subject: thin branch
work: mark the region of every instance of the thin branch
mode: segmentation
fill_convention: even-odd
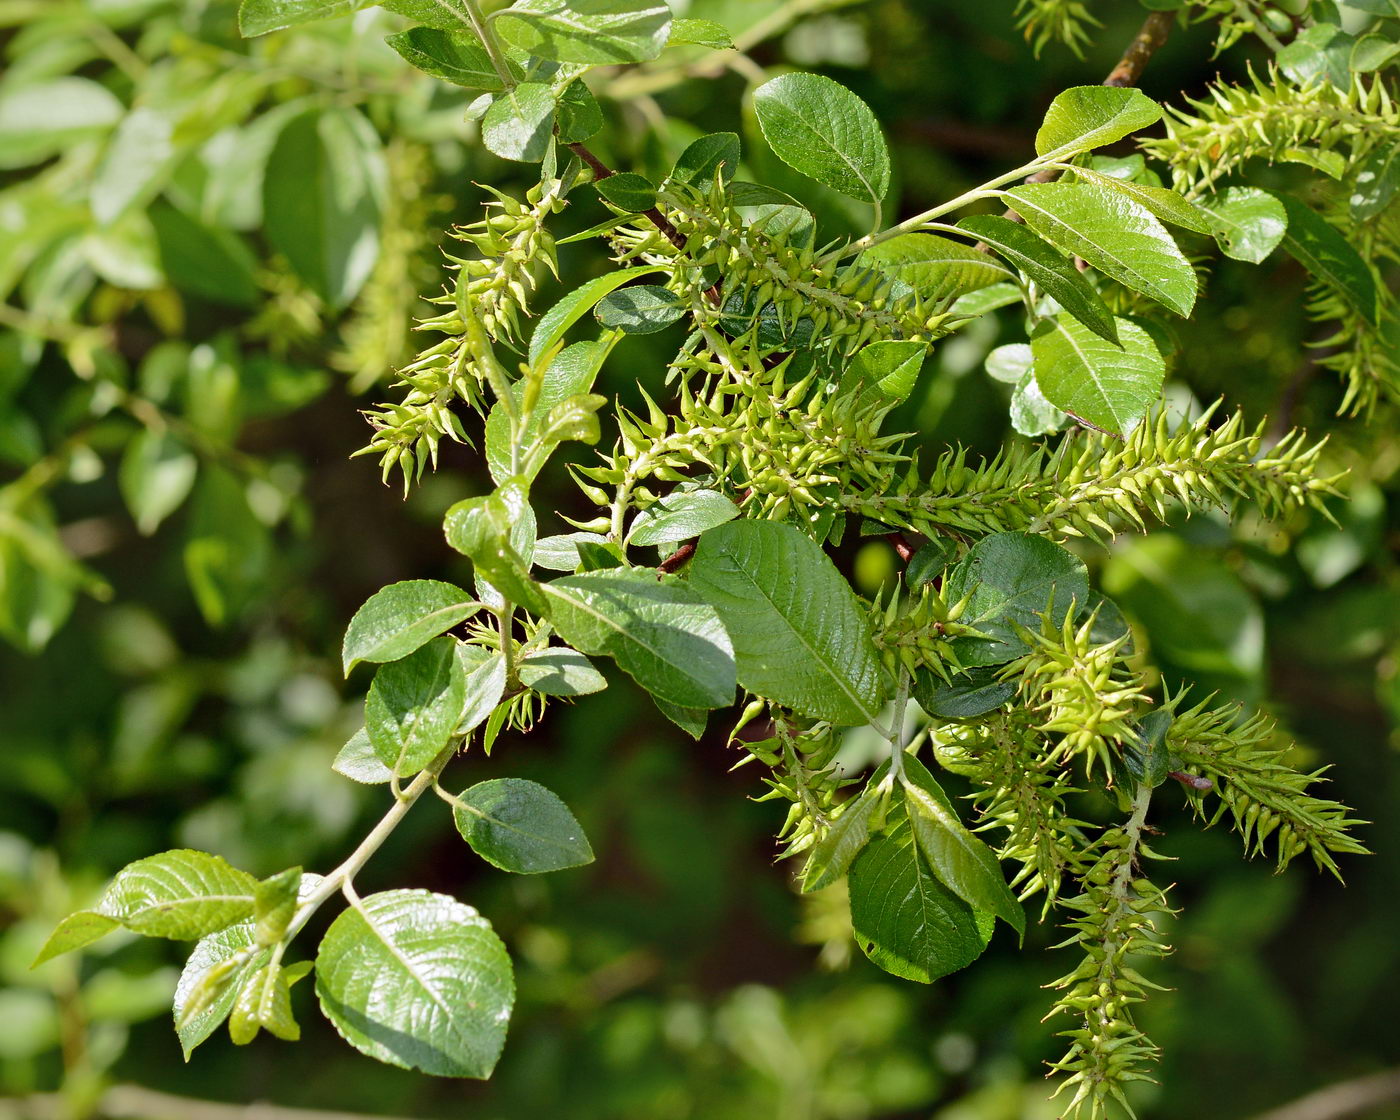
[[[1173,11],[1154,11],[1147,17],[1135,38],[1129,45],[1116,65],[1102,84],[1106,86],[1128,87],[1137,85],[1146,66],[1153,56],[1166,42],[1170,34],[1175,16]]]
[[[686,241],[674,226],[655,206],[641,212],[678,250],[685,251]],[[568,148],[581,158],[592,170],[595,180],[607,179],[616,173],[605,164],[582,142],[567,143]]]
[[[1400,1102],[1400,1068],[1333,1084],[1278,1108],[1256,1116],[1252,1120],[1340,1120],[1372,1114],[1374,1110]]]

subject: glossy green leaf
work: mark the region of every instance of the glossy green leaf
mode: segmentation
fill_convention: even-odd
[[[1109,188],[1090,183],[1055,183],[1021,185],[1007,192],[1010,204],[1032,229],[1064,251],[1075,254],[1121,284],[1154,299],[1182,316],[1190,315],[1198,289],[1196,274],[1166,229],[1145,207]]]
[[[1282,243],[1285,249],[1316,277],[1328,283],[1365,319],[1372,324],[1377,323],[1377,290],[1374,275],[1366,262],[1339,231],[1308,205],[1289,195],[1275,194],[1287,213],[1287,228]]]
[[[804,869],[802,889],[805,893],[820,890],[838,881],[847,874],[869,839],[871,819],[881,799],[872,786],[868,786],[863,792],[847,802],[819,840],[813,845]]]
[[[385,42],[414,67],[432,76],[459,86],[496,93],[504,90],[504,83],[475,33],[458,25],[454,30],[443,30],[431,27],[414,27],[386,38]],[[516,68],[512,74],[518,82],[523,79],[523,74]]]
[[[534,563],[539,567],[554,571],[573,572],[579,567],[580,561],[579,544],[606,545],[607,538],[597,533],[577,532],[544,538],[537,542],[534,558]]]
[[[270,950],[258,947],[255,942],[252,922],[243,922],[204,937],[196,945],[186,963],[174,993],[173,1008],[177,1035],[187,1062],[196,1047],[209,1038],[230,1013],[245,981],[270,957]]]
[[[590,694],[603,690],[607,685],[606,679],[586,656],[575,650],[562,647],[553,647],[529,653],[520,663],[518,672],[521,683],[535,691],[548,695],[569,697]]]
[[[859,97],[835,81],[820,75],[792,73],[770,80],[754,91],[753,104],[763,135],[775,154],[793,169],[852,198],[873,203],[881,201],[889,189],[890,168],[887,148],[875,115]]]
[[[341,749],[332,764],[332,769],[343,776],[363,784],[377,784],[390,782],[394,772],[380,760],[365,728],[360,728]]]
[[[1115,191],[1138,203],[1162,221],[1208,236],[1212,231],[1211,225],[1200,209],[1173,190],[1102,173],[1089,168],[1076,167],[1074,173],[1077,179]]]
[[[1350,215],[1357,221],[1367,221],[1386,208],[1400,190],[1400,145],[1384,144],[1379,146],[1361,162],[1354,175],[1352,192],[1349,198]]]
[[[617,334],[607,334],[600,340],[575,343],[558,352],[545,370],[534,407],[521,425],[519,436],[523,453],[519,464],[520,478],[531,481],[547,461],[549,453],[564,438],[571,435],[550,422],[557,408],[569,408],[566,402],[599,399],[588,394]],[[488,415],[486,427],[486,458],[493,480],[504,484],[512,475],[509,415],[499,402]],[[517,407],[523,408],[525,382],[521,380],[511,386]]]
[[[503,696],[506,683],[505,658],[499,653],[491,653],[480,647],[458,644],[457,657],[464,680],[464,704],[454,732],[454,737],[464,737],[491,716]]]
[[[459,832],[477,854],[500,869],[517,873],[543,873],[591,863],[595,857],[580,825],[563,801],[546,787],[533,781],[505,778],[477,783],[458,796],[453,806],[453,815]]]
[[[999,916],[1024,936],[1025,918],[1022,908],[1009,887],[993,850],[964,826],[947,795],[926,768],[913,757],[904,759],[903,787],[909,824],[918,848],[939,880],[975,910]]]
[[[703,735],[708,724],[709,711],[705,709],[684,707],[672,704],[653,696],[657,709],[670,721],[692,738],[698,741]]]
[[[470,26],[470,13],[465,0],[378,0],[379,6],[386,10],[405,17],[414,22],[438,30],[461,30]]]
[[[678,159],[668,179],[671,183],[697,185],[703,188],[711,184],[718,173],[724,181],[732,180],[737,170],[741,155],[741,144],[737,134],[730,132],[719,132],[700,137],[687,146]]]
[[[846,580],[820,547],[793,526],[778,522],[740,520],[704,532],[686,572],[691,584],[718,612],[734,643],[739,682],[748,690],[808,716],[843,725],[861,725],[875,718],[885,698],[885,681],[864,614]]]
[[[504,159],[520,162],[541,162],[548,150],[555,122],[556,95],[551,86],[542,83],[526,82],[496,96],[481,121],[481,141],[489,151]]]
[[[657,198],[657,187],[643,175],[630,172],[624,172],[595,181],[595,187],[599,195],[611,204],[628,213],[640,213],[655,206]]]
[[[1037,155],[1062,159],[1112,143],[1155,123],[1162,115],[1161,107],[1136,88],[1095,85],[1068,88],[1055,97],[1036,136],[1035,145]]]
[[[687,491],[677,491],[662,497],[638,514],[633,521],[626,542],[635,546],[661,546],[686,541],[739,516],[739,508],[719,491],[700,489]]]
[[[99,939],[107,933],[119,927],[121,923],[116,918],[95,911],[83,910],[66,916],[56,927],[41,947],[31,966],[36,967],[60,955],[83,947]]]
[[[380,663],[399,660],[475,613],[480,606],[469,594],[453,584],[432,580],[408,580],[389,585],[372,595],[356,613],[347,628],[342,648],[342,663],[346,676],[360,662]]]
[[[722,25],[712,20],[691,18],[681,18],[673,20],[667,43],[668,46],[691,45],[706,47],[715,50],[733,49],[735,44],[728,30]]]
[[[254,916],[255,938],[260,945],[271,947],[280,941],[286,932],[297,909],[302,871],[301,867],[294,867],[260,881],[254,892]]]
[[[119,477],[120,490],[139,530],[144,535],[151,535],[166,518],[181,506],[193,487],[198,469],[198,460],[194,453],[168,429],[147,428],[138,433],[127,445],[123,454]]]
[[[1269,192],[1253,187],[1230,187],[1203,200],[1202,206],[1210,221],[1212,232],[1225,255],[1252,263],[1262,263],[1282,241],[1287,228],[1288,216],[1283,204]]]
[[[1103,339],[1063,312],[1040,325],[1031,337],[1035,380],[1047,401],[1070,415],[1113,435],[1127,435],[1140,423],[1151,406],[1160,398],[1166,366],[1150,335],[1135,323],[1124,319],[1117,320],[1119,347]]]
[[[381,762],[400,776],[412,775],[433,760],[451,741],[465,704],[465,678],[456,653],[457,641],[449,637],[433,638],[406,658],[381,666],[372,683],[365,703],[366,731]]]
[[[916,844],[906,821],[889,833],[875,837],[865,846],[849,871],[850,909],[855,940],[872,963],[897,977],[928,984],[971,963],[983,952],[991,936],[994,917],[974,910],[937,880]]]
[[[950,572],[943,593],[951,604],[971,595],[959,622],[976,628],[988,638],[959,638],[954,645],[963,664],[971,666],[1001,664],[1025,651],[1012,623],[1038,631],[1041,616],[1053,604],[1052,617],[1057,625],[1063,621],[1072,601],[1082,604],[1088,596],[1088,578],[1084,563],[1067,550],[1042,537],[1026,533],[1006,532],[983,537]]]
[[[235,1045],[247,1045],[264,1029],[282,1040],[293,1041],[300,1039],[300,1029],[292,1013],[288,980],[281,965],[269,961],[259,967],[241,983],[229,1016],[230,1037]]]
[[[543,585],[548,601],[547,615],[563,639],[586,654],[609,656],[654,696],[684,708],[725,707],[733,701],[735,684],[734,650],[719,614],[689,587],[674,580],[659,579],[656,573],[641,569],[618,569],[560,578]]]
[[[533,55],[559,62],[599,65],[643,62],[656,57],[663,49],[671,29],[671,9],[660,0],[519,0],[494,22],[503,38]]]
[[[301,24],[349,14],[369,5],[374,0],[242,0],[238,14],[239,32],[249,38]]]
[[[310,110],[292,119],[283,129],[269,157],[264,180],[263,201],[267,237],[306,282],[335,309],[343,308],[359,293],[378,257],[381,214],[387,175],[382,147],[374,128],[357,109],[339,107]]]
[[[479,578],[489,581],[490,588],[535,612],[542,609],[539,588],[529,576],[529,558],[521,555],[520,547],[526,538],[533,552],[534,520],[523,479],[506,479],[492,494],[460,501],[449,508],[444,519],[444,532],[448,545],[472,559]],[[523,539],[519,533],[522,526],[529,530]]]
[[[1016,385],[1009,403],[1008,413],[1013,429],[1020,435],[1033,437],[1051,434],[1065,427],[1072,418],[1046,398],[1040,387],[1034,371],[1027,373]]]
[[[882,242],[861,254],[861,261],[890,272],[908,284],[924,299],[936,305],[950,302],[958,297],[1013,278],[1012,273],[994,257],[952,239],[927,233],[905,233]]]
[[[1064,255],[1023,226],[997,215],[979,215],[960,220],[958,227],[981,240],[1054,299],[1069,313],[1106,339],[1116,341],[1116,327],[1112,314],[1093,286]]]
[[[603,115],[601,107],[589,87],[581,80],[576,80],[566,85],[559,93],[556,109],[556,127],[559,142],[566,144],[583,142],[591,138],[603,127]]]
[[[257,880],[215,855],[187,849],[176,849],[135,861],[117,874],[96,908],[97,912],[120,922],[125,927],[140,934],[175,939],[194,939],[224,928],[252,916]]]
[[[863,383],[876,388],[891,401],[902,401],[913,391],[928,350],[927,343],[905,340],[882,340],[866,344],[851,361],[843,378],[853,383]]]
[[[513,970],[504,945],[476,910],[447,896],[423,890],[395,890],[368,896],[336,917],[322,941],[315,961],[316,991],[322,1010],[349,1044],[378,1061],[439,1076],[484,1078],[490,1075],[501,1052],[514,999]]]
[[[657,266],[641,265],[615,270],[589,281],[562,298],[541,316],[530,339],[528,361],[532,367],[562,339],[570,327],[606,295],[635,278],[663,270]]]
[[[594,309],[594,315],[602,326],[632,334],[650,334],[661,330],[683,318],[688,309],[680,296],[663,287],[652,285],[630,285],[609,293],[599,300]]]

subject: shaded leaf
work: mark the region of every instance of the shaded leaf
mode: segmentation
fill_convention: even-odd
[[[452,809],[458,831],[477,854],[495,866],[514,873],[543,873],[591,863],[595,857],[578,821],[560,798],[542,784],[527,780],[506,778],[480,782],[460,794]]]
[[[1115,435],[1127,435],[1140,423],[1150,407],[1160,398],[1166,365],[1150,336],[1138,325],[1126,319],[1117,320],[1120,347],[1106,341],[1063,312],[1040,325],[1031,337],[1035,381],[1050,404],[1093,426]]]
[[[753,94],[753,104],[763,135],[776,155],[795,170],[850,197],[875,204],[888,192],[890,171],[888,153],[876,116],[858,96],[828,77],[792,72],[762,84]]]

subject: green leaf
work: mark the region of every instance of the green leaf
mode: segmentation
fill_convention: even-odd
[[[534,558],[534,563],[538,566],[552,571],[575,572],[581,563],[579,548],[581,544],[607,545],[607,538],[597,533],[578,532],[544,538],[537,542]]]
[[[1113,190],[1138,203],[1162,221],[1205,235],[1211,234],[1212,229],[1205,215],[1195,206],[1175,191],[1121,177],[1104,174],[1089,168],[1076,167],[1074,173],[1077,179]]]
[[[1400,145],[1382,144],[1363,160],[1354,175],[1352,192],[1349,198],[1350,215],[1357,221],[1367,221],[1385,209],[1400,190]]]
[[[1354,73],[1371,73],[1384,67],[1400,53],[1400,44],[1393,41],[1382,34],[1370,33],[1359,38],[1352,47],[1348,61],[1348,70]]]
[[[426,766],[447,746],[457,727],[466,698],[464,674],[456,653],[457,641],[449,637],[434,638],[406,658],[380,667],[365,700],[366,731],[380,760],[399,776],[411,775]]]
[[[521,684],[545,695],[570,697],[595,693],[607,687],[607,681],[587,657],[578,651],[562,647],[551,647],[528,654],[520,663],[518,671]]]
[[[527,361],[533,367],[558,343],[562,340],[570,327],[608,293],[637,277],[663,271],[660,266],[640,265],[609,272],[588,282],[566,295],[541,316],[531,337]]]
[[[741,155],[741,143],[736,133],[720,132],[703,136],[689,144],[677,161],[668,179],[670,183],[696,185],[703,188],[712,184],[717,174],[726,182],[732,180],[738,168]]]
[[[1201,205],[1209,220],[1212,233],[1226,256],[1256,264],[1261,263],[1282,241],[1287,228],[1288,216],[1283,204],[1269,192],[1253,187],[1230,187],[1203,200]]]
[[[260,945],[270,947],[276,944],[283,938],[297,909],[302,872],[301,867],[294,867],[267,878],[258,883],[254,893],[254,916],[255,938]]]
[[[1131,432],[1160,397],[1166,365],[1149,334],[1126,318],[1117,320],[1120,347],[1106,341],[1063,312],[1038,326],[1031,339],[1035,381],[1049,403],[1098,429],[1120,436]]]
[[[492,494],[460,501],[449,508],[444,519],[444,532],[448,545],[472,559],[478,577],[489,581],[490,588],[537,613],[543,609],[538,586],[529,576],[529,559],[521,555],[517,537],[522,526],[529,528],[528,543],[533,546],[534,520],[523,478],[506,479]]]
[[[876,717],[885,699],[884,677],[865,616],[847,582],[819,546],[791,525],[776,522],[743,520],[722,525],[703,534],[687,572],[691,584],[716,610],[733,640],[739,681],[747,690],[812,717],[843,725],[863,725]]]
[[[96,81],[79,76],[65,76],[24,84],[7,84],[0,92],[0,169],[14,169],[40,163],[76,144],[102,136],[123,118],[124,108],[120,99]]]
[[[831,79],[814,74],[792,73],[770,80],[754,91],[753,103],[763,135],[776,155],[795,170],[854,199],[878,204],[888,191],[890,172],[888,152],[875,115],[858,96]]]
[[[602,128],[603,122],[602,110],[590,88],[581,80],[576,80],[563,87],[558,96],[557,109],[557,133],[559,142],[566,144],[587,141]]]
[[[698,741],[705,733],[710,711],[700,708],[689,708],[671,704],[653,696],[653,700],[658,710],[669,720],[692,738]]]
[[[36,967],[58,956],[83,947],[97,940],[121,924],[116,918],[95,911],[83,910],[66,916],[58,925],[43,944],[30,967]]]
[[[661,286],[645,285],[631,285],[604,295],[594,308],[594,315],[602,326],[632,334],[650,334],[664,329],[685,316],[687,309],[680,296]]]
[[[994,917],[975,911],[934,877],[915,843],[907,822],[888,833],[871,839],[848,872],[851,916],[855,939],[870,960],[885,971],[908,980],[928,984],[971,963],[983,952],[991,936]]]
[[[1161,107],[1137,89],[1096,85],[1068,88],[1055,97],[1035,138],[1037,155],[1062,159],[1112,143],[1154,123],[1162,117]]]
[[[477,854],[498,868],[515,873],[543,873],[591,863],[595,857],[579,823],[562,800],[549,789],[533,781],[506,778],[477,783],[458,796],[452,811],[459,832]]]
[[[679,707],[710,708],[728,706],[733,700],[735,684],[734,650],[718,613],[687,586],[644,569],[616,569],[560,578],[543,585],[548,603],[547,616],[565,641],[587,654],[610,656],[652,694]]]
[[[496,19],[495,25],[505,39],[529,53],[558,62],[600,65],[643,62],[657,57],[665,46],[672,20],[670,8],[660,0],[519,0]]]
[[[209,1038],[230,1013],[245,981],[270,957],[270,950],[259,948],[255,943],[252,922],[244,922],[202,938],[196,945],[185,965],[174,994],[173,1006],[176,1029],[186,1062],[196,1047]]]
[[[432,580],[408,580],[389,585],[372,595],[356,613],[347,628],[342,649],[342,662],[346,676],[360,662],[384,663],[401,659],[476,612],[481,606],[469,594],[453,584]]]
[[[1290,80],[1301,86],[1310,85],[1320,78],[1339,88],[1346,89],[1351,81],[1349,66],[1355,39],[1331,23],[1317,23],[1305,28],[1275,55],[1277,65]]]
[[[150,207],[149,214],[156,238],[161,267],[170,283],[182,291],[202,299],[232,307],[249,308],[256,306],[262,297],[256,278],[258,262],[242,237],[231,230],[205,223],[171,205],[158,203]]]
[[[449,897],[423,890],[397,890],[370,895],[337,916],[322,941],[315,961],[316,991],[323,1011],[346,1040],[359,1051],[382,1062],[439,1076],[484,1078],[490,1075],[501,1052],[514,999],[514,980],[509,955],[487,921],[472,908]]]
[[[553,132],[556,102],[554,90],[548,84],[527,82],[496,96],[481,121],[481,135],[484,146],[492,153],[504,159],[520,162],[541,162],[547,153]]]
[[[991,666],[972,668],[949,684],[940,680],[927,671],[922,671],[914,677],[912,692],[915,700],[926,713],[939,719],[952,720],[974,719],[1003,706],[1018,690],[1017,680],[1003,681],[998,679],[998,668]]]
[[[657,199],[657,188],[649,179],[637,173],[625,172],[594,181],[594,185],[599,195],[612,205],[628,213],[640,213],[655,206]]]
[[[732,36],[724,26],[712,20],[689,18],[681,18],[673,20],[667,43],[668,46],[684,45],[695,45],[717,50],[733,49],[735,45]]]
[[[962,219],[957,226],[983,241],[1055,300],[1069,313],[1106,339],[1117,341],[1116,328],[1112,314],[1091,283],[1074,266],[1073,262],[1023,226],[997,215],[980,215]]]
[[[1328,283],[1364,318],[1373,325],[1377,322],[1377,291],[1374,276],[1366,262],[1339,231],[1308,205],[1289,195],[1275,194],[1287,213],[1287,229],[1282,243],[1287,251],[1316,277]]]
[[[803,247],[814,244],[815,220],[811,212],[786,193],[764,185],[734,180],[728,187],[729,201],[738,215],[748,226],[776,240],[785,240],[790,246]]]
[[[367,280],[380,252],[380,224],[387,177],[383,150],[374,128],[357,109],[338,107],[308,110],[285,124],[268,159],[263,190],[266,233],[274,248],[283,253],[301,278],[336,310],[349,305]]]
[[[193,487],[198,469],[198,458],[167,429],[159,430],[148,428],[138,433],[128,444],[123,454],[119,477],[122,495],[141,533],[150,536],[168,516],[181,506]]]
[[[1053,602],[1052,619],[1061,625],[1072,600],[1082,605],[1088,596],[1088,575],[1083,561],[1047,539],[1031,534],[1008,532],[983,537],[949,573],[944,595],[951,604],[971,595],[960,621],[988,635],[987,639],[959,638],[954,646],[964,666],[993,665],[1008,661],[1025,651],[1012,623],[1038,631],[1041,616]]]
[[[385,42],[414,67],[432,76],[459,86],[496,93],[504,91],[504,85],[488,54],[473,31],[458,26],[452,30],[443,30],[431,27],[414,27],[386,38]],[[518,82],[525,75],[512,65],[511,72]]]
[[[176,939],[196,939],[252,916],[257,880],[215,855],[187,849],[176,849],[135,861],[119,872],[102,897],[96,911],[139,934]]]
[[[280,964],[269,961],[259,967],[241,982],[229,1018],[229,1035],[235,1045],[245,1045],[253,1041],[263,1028],[282,1040],[294,1041],[300,1039],[300,1029],[293,1016],[288,981]]]
[[[1063,428],[1071,418],[1046,398],[1032,369],[1016,384],[1009,406],[1009,416],[1013,429],[1020,435],[1033,437],[1051,434]]]
[[[1031,348],[1027,343],[1013,343],[997,347],[988,353],[985,363],[986,372],[994,379],[1014,386],[1019,384],[1031,370],[1033,358]]]
[[[520,466],[522,481],[531,481],[547,461],[549,452],[569,434],[551,422],[557,408],[567,409],[569,401],[591,401],[599,398],[587,396],[617,334],[607,334],[600,340],[572,344],[556,354],[545,370],[534,407],[521,426],[519,437],[524,452]],[[491,476],[498,483],[504,483],[512,476],[509,415],[499,401],[488,415],[486,427],[486,457]],[[523,408],[525,381],[512,384],[512,392],[518,408]]]
[[[706,489],[677,491],[663,497],[639,513],[633,521],[626,542],[633,546],[659,546],[678,543],[698,536],[708,530],[738,517],[740,512],[737,506],[720,492]]]
[[[819,840],[813,845],[804,870],[802,889],[803,893],[816,891],[831,885],[846,875],[868,841],[872,815],[882,800],[872,784],[861,793],[847,802]]]
[[[873,386],[892,402],[905,400],[913,390],[928,351],[927,343],[899,340],[882,340],[867,344],[852,359],[842,380]]]
[[[1012,274],[995,258],[949,238],[917,232],[898,235],[863,252],[859,260],[891,273],[907,283],[924,299],[935,305],[948,303],[963,295],[1013,278]]]
[[[464,0],[379,0],[379,6],[386,10],[403,16],[415,22],[437,30],[462,30],[470,26],[470,12]]]
[[[974,909],[1002,918],[1023,937],[1025,929],[1025,914],[1008,885],[993,850],[964,826],[943,789],[919,761],[911,756],[904,760],[903,785],[909,822],[918,848],[939,880]]]
[[[394,774],[379,758],[365,728],[361,728],[346,743],[338,753],[331,766],[334,771],[354,781],[364,784],[378,784],[390,782]]]
[[[506,669],[504,656],[499,653],[491,653],[478,647],[459,644],[457,651],[459,663],[464,677],[464,706],[458,718],[454,736],[465,737],[492,714],[503,696],[506,683]]]
[[[1031,228],[1064,251],[1074,253],[1126,287],[1151,297],[1182,316],[1189,316],[1197,294],[1197,275],[1163,225],[1143,206],[1111,189],[1088,183],[1055,183],[1021,185],[1007,192],[1011,204]]]
[[[348,14],[367,6],[374,0],[242,0],[238,14],[239,33],[247,39],[301,24]]]

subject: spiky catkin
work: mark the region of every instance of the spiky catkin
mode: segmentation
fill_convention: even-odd
[[[845,509],[899,528],[934,535],[976,536],[1003,531],[1033,531],[1060,538],[1083,537],[1102,542],[1112,538],[1123,525],[1142,530],[1148,517],[1161,521],[1178,502],[1188,509],[1227,508],[1233,499],[1253,503],[1270,516],[1301,506],[1321,507],[1322,498],[1335,492],[1335,480],[1317,474],[1323,442],[1308,444],[1301,432],[1292,432],[1264,451],[1264,425],[1248,430],[1240,413],[1213,427],[1213,408],[1196,422],[1171,432],[1164,413],[1148,419],[1123,441],[1096,434],[1068,435],[1053,451],[1018,444],[979,465],[969,465],[966,451],[949,451],[940,456],[927,478],[911,467],[902,478],[872,492],[844,491],[838,498]]]
[[[1321,79],[1301,88],[1287,81],[1272,64],[1262,77],[1252,72],[1248,84],[1212,83],[1205,98],[1188,99],[1189,109],[1168,108],[1165,136],[1141,140],[1143,151],[1169,165],[1176,188],[1197,196],[1250,160],[1287,161],[1307,160],[1307,152],[1334,153],[1353,165],[1375,148],[1400,143],[1400,111],[1381,76],[1356,74],[1345,89]]]
[[[374,432],[369,444],[356,454],[378,454],[385,481],[396,468],[402,472],[405,489],[430,465],[436,465],[440,441],[470,442],[453,405],[463,403],[480,408],[487,366],[495,361],[491,341],[516,338],[542,267],[555,268],[555,241],[544,221],[564,206],[559,180],[549,180],[529,189],[524,203],[493,190],[488,215],[473,225],[453,229],[452,236],[474,248],[478,257],[448,257],[455,275],[453,288],[429,301],[450,309],[419,323],[417,329],[442,333],[449,337],[428,347],[402,369],[396,386],[406,390],[402,399],[365,413]]]
[[[1069,48],[1078,57],[1084,57],[1084,48],[1090,42],[1090,30],[1102,26],[1082,0],[1018,0],[1015,11],[1018,26],[1038,57],[1048,44],[1055,42]]]
[[[1323,780],[1324,768],[1310,772],[1297,770],[1286,761],[1292,744],[1278,739],[1273,721],[1263,714],[1245,715],[1239,707],[1216,708],[1207,700],[1176,716],[1167,735],[1168,750],[1180,759],[1183,769],[1210,779],[1213,789],[1189,791],[1194,808],[1213,824],[1228,812],[1250,855],[1262,853],[1271,841],[1280,871],[1298,855],[1309,854],[1318,867],[1340,877],[1334,854],[1363,854],[1367,849],[1348,832],[1360,823],[1344,804],[1310,794],[1309,789]]]
[[[1050,1068],[1067,1076],[1057,1092],[1073,1094],[1065,1113],[1100,1120],[1108,1115],[1110,1102],[1116,1102],[1133,1114],[1124,1091],[1131,1082],[1151,1079],[1147,1071],[1159,1052],[1134,1022],[1133,1008],[1144,1000],[1149,989],[1161,989],[1144,978],[1131,963],[1133,958],[1160,957],[1170,951],[1159,938],[1158,917],[1168,912],[1164,893],[1143,876],[1139,862],[1152,855],[1142,840],[1152,790],[1141,785],[1134,796],[1132,814],[1122,827],[1109,828],[1099,837],[1087,855],[1088,868],[1081,878],[1081,893],[1062,904],[1075,915],[1065,924],[1071,935],[1066,945],[1080,948],[1085,954],[1077,967],[1051,985],[1060,993],[1049,1015],[1068,1014],[1078,1019],[1078,1025],[1060,1034],[1071,1042],[1067,1054]]]

